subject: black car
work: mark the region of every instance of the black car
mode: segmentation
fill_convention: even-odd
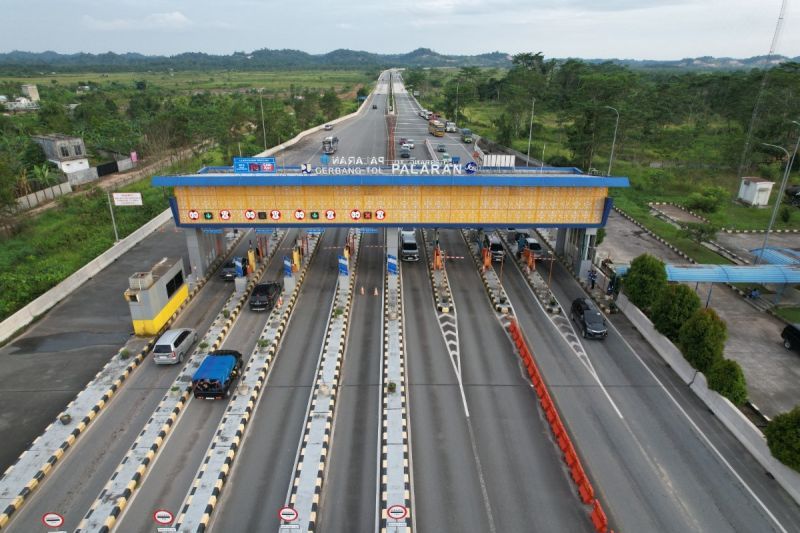
[[[608,333],[605,320],[603,316],[591,300],[587,298],[578,298],[573,301],[571,309],[571,319],[576,322],[582,331],[583,338],[597,338],[602,339],[606,337]]]
[[[231,257],[222,267],[219,274],[220,278],[224,280],[234,280],[236,277],[236,268],[234,262],[238,257]],[[242,265],[246,264],[245,263],[245,257],[240,257],[237,259],[241,260]]]
[[[377,104],[372,104],[372,109],[377,109]]]
[[[283,289],[283,280],[258,284],[254,287],[249,300],[249,306],[252,311],[271,311],[275,305]]]
[[[784,329],[781,335],[783,339],[783,344],[786,349],[792,349],[800,351],[800,324],[788,324]]]

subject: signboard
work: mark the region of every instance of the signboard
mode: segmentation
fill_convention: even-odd
[[[162,509],[158,509],[153,514],[153,519],[157,525],[169,525],[173,523],[174,517],[170,511]]]
[[[292,275],[292,264],[291,260],[288,256],[284,256],[283,261],[284,269],[284,273],[286,277],[291,277]]]
[[[297,520],[299,515],[297,511],[290,507],[283,507],[278,511],[278,515],[281,520],[287,522],[292,522]]]
[[[50,528],[54,528],[61,527],[64,522],[64,518],[60,514],[52,512],[47,512],[41,517],[42,522],[46,527]]]
[[[112,193],[114,205],[119,206],[142,206],[142,196],[140,192],[131,192],[129,193],[119,192]]]
[[[402,520],[408,516],[408,509],[403,505],[391,505],[387,510],[387,517],[394,520]]]
[[[239,173],[272,173],[276,172],[276,161],[275,157],[253,157],[249,158],[239,157],[234,157],[233,160],[234,172]]]
[[[394,275],[398,274],[398,264],[396,255],[387,254],[387,265],[388,273]]]
[[[348,261],[345,257],[340,255],[338,258],[339,271],[339,275],[348,275],[349,273],[348,266]]]

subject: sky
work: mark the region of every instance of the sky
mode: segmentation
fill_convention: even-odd
[[[15,50],[38,52],[51,50],[62,53],[138,52],[149,55],[172,55],[184,52],[222,54],[266,48],[277,49],[290,48],[318,54],[341,48],[381,53],[404,53],[423,46],[444,54],[476,54],[495,51],[510,53],[541,52],[547,58],[605,58],[666,60],[706,56],[745,58],[769,53],[782,1],[778,0],[306,0],[3,0],[0,21],[0,53]],[[800,56],[800,1],[788,1],[782,28],[774,53],[790,57]]]

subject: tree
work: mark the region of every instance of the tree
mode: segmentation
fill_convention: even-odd
[[[676,340],[681,327],[701,306],[701,301],[695,292],[685,284],[669,284],[663,288],[652,307],[652,316],[654,325],[657,330],[671,340]]]
[[[717,230],[719,229],[712,224],[688,222],[683,229],[680,230],[679,235],[698,243],[706,242],[711,240],[715,237]]]
[[[606,229],[604,228],[599,228],[597,231],[595,242],[595,247],[600,246],[600,244],[604,241],[606,234]]]
[[[795,470],[800,471],[800,406],[797,406],[788,412],[779,414],[769,422],[765,430],[765,434],[768,446],[773,456],[786,465]]]
[[[715,362],[711,368],[707,377],[709,388],[719,393],[727,398],[736,405],[742,405],[747,399],[747,390],[745,378],[741,367],[737,362],[723,358]]]
[[[678,332],[678,345],[687,361],[696,369],[707,374],[715,363],[721,360],[724,348],[724,343],[727,337],[727,330],[725,322],[721,319],[713,309],[700,309],[685,322]]]
[[[633,304],[646,312],[662,291],[666,285],[667,281],[666,271],[663,262],[650,254],[642,254],[632,261],[629,269],[624,278],[623,284],[625,293]]]
[[[332,88],[325,91],[320,101],[320,107],[327,120],[331,120],[339,116],[340,112],[341,102],[336,94],[335,90]]]

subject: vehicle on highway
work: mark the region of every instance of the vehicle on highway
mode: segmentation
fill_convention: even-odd
[[[452,162],[452,158],[449,153],[445,152],[444,152],[441,157],[441,161],[444,163],[450,163]]]
[[[402,261],[419,261],[419,249],[417,244],[415,231],[405,231],[401,231],[400,238],[400,250],[399,254]]]
[[[449,133],[453,133],[457,132],[457,128],[455,122],[450,121],[446,121],[445,124],[445,131]]]
[[[489,250],[492,262],[499,262],[503,260],[505,255],[505,250],[499,237],[493,234],[484,234],[483,247]]]
[[[787,349],[792,349],[800,351],[800,324],[788,324],[781,333],[783,340],[784,347]]]
[[[328,136],[323,139],[322,144],[322,149],[325,154],[334,154],[338,148],[338,144],[339,140],[336,136]]]
[[[582,297],[574,300],[571,307],[571,311],[570,315],[572,320],[577,323],[582,332],[583,338],[594,338],[603,339],[607,336],[608,332],[605,319],[595,305],[589,298]]]
[[[275,305],[283,289],[283,277],[278,280],[265,283],[259,283],[254,287],[249,300],[249,306],[252,311],[271,311]]]
[[[438,143],[436,147],[437,152],[446,152],[446,145],[441,143]]]
[[[400,148],[399,155],[402,158],[410,158],[411,154],[410,149],[404,146]]]
[[[406,143],[407,142],[407,138],[405,137],[399,137],[398,140],[398,144],[400,144],[401,145]]]
[[[518,237],[516,239],[516,257],[521,257],[523,251],[527,249],[534,253],[534,257],[538,260],[548,258],[550,254],[549,250],[546,248],[536,239],[523,232],[517,232]]]
[[[443,137],[445,132],[444,124],[440,120],[433,120],[429,121],[428,128],[428,132],[432,135],[439,137]]]
[[[230,258],[227,262],[226,261],[220,270],[219,275],[221,279],[228,281],[234,280],[237,275],[237,271],[236,264],[237,262],[241,265],[244,270],[245,261],[245,257],[235,256]]]
[[[331,124],[325,124],[324,126],[324,130],[327,131],[329,131],[333,129],[333,125]]]
[[[192,389],[195,398],[212,399],[229,398],[231,387],[241,373],[243,362],[241,352],[229,349],[222,349],[209,352],[193,375],[192,380]]]
[[[190,347],[197,341],[198,336],[195,330],[190,328],[169,329],[162,334],[155,344],[152,351],[154,364],[173,364],[182,363],[186,354],[189,353]]]
[[[372,104],[372,109],[377,109],[377,104]]]
[[[472,143],[473,141],[473,135],[470,129],[466,128],[465,128],[461,130],[461,141],[465,143]]]
[[[409,149],[414,149],[415,145],[414,140],[409,138],[408,140],[407,138],[405,144],[408,145]]]

